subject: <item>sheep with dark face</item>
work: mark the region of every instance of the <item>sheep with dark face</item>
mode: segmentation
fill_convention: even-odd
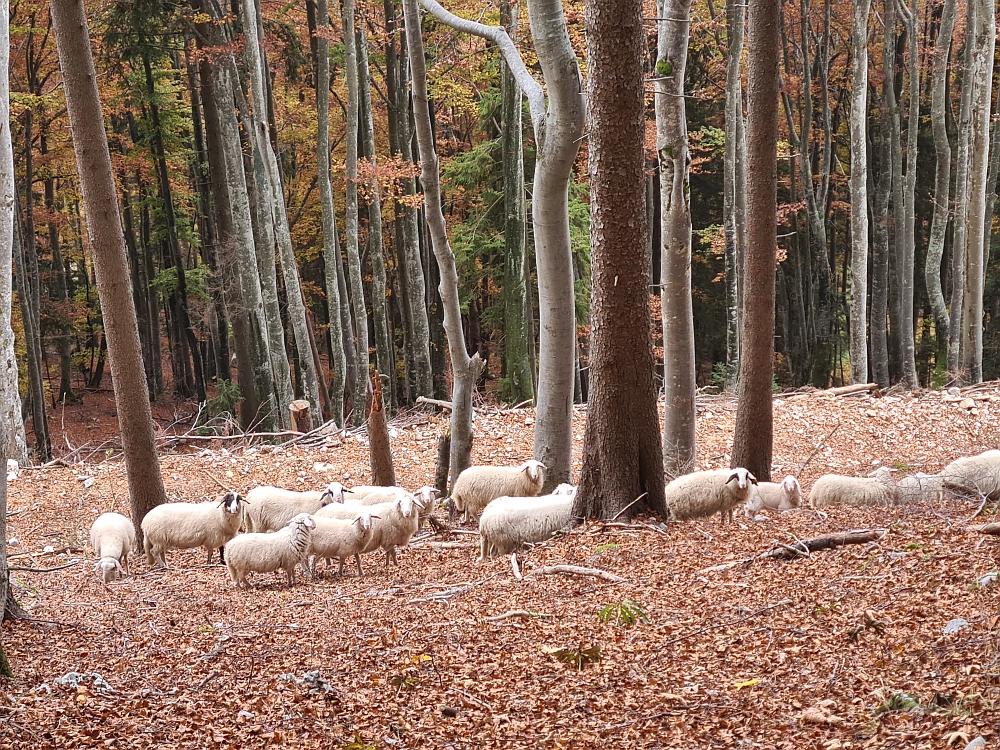
[[[666,505],[670,512],[673,520],[686,520],[711,516],[717,513],[722,513],[722,521],[732,521],[733,509],[745,503],[749,497],[753,486],[757,484],[756,478],[747,469],[741,467],[733,469],[720,469],[696,472],[681,476],[668,483],[665,489]]]
[[[228,492],[219,500],[195,504],[189,503],[168,503],[157,506],[148,512],[141,523],[144,539],[144,549],[148,565],[166,567],[165,552],[170,549],[204,547],[207,551],[210,564],[213,549],[220,549],[220,562],[224,562],[222,547],[238,533],[243,517],[243,499],[238,493]]]

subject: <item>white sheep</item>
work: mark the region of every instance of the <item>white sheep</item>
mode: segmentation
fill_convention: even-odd
[[[117,513],[104,513],[95,520],[90,530],[90,541],[96,555],[99,559],[94,569],[101,572],[104,584],[117,579],[120,573],[130,574],[128,556],[137,543],[134,526],[129,518]]]
[[[988,450],[982,454],[956,459],[939,472],[947,489],[962,495],[985,496],[991,500],[1000,499],[1000,450]]]
[[[399,546],[406,546],[419,527],[421,503],[411,493],[396,496],[394,501],[374,506],[369,506],[372,513],[379,516],[378,522],[374,523],[371,537],[363,550],[366,553],[381,549],[385,550],[386,566],[391,562],[398,565],[395,548]]]
[[[799,508],[802,501],[801,485],[796,477],[792,475],[786,475],[780,483],[766,482],[758,482],[753,488],[744,507],[747,517],[754,518],[759,511],[763,509],[783,512]]]
[[[289,587],[295,584],[295,565],[305,565],[310,551],[312,530],[317,526],[312,516],[306,513],[301,513],[292,518],[286,527],[272,533],[248,533],[237,536],[226,545],[227,566],[231,579],[237,587],[248,585],[246,579],[248,572],[265,573],[283,569],[286,573]]]
[[[301,513],[315,514],[321,508],[332,503],[343,503],[346,489],[340,482],[332,482],[321,490],[311,491],[295,491],[269,486],[256,487],[248,492],[246,498],[246,527],[249,532],[264,533],[278,530],[285,527],[293,517]]]
[[[918,472],[902,478],[897,484],[897,493],[896,502],[901,503],[922,501],[931,502],[943,499],[945,489],[945,480],[941,475]]]
[[[575,486],[567,483],[561,483],[552,491],[551,495],[575,496],[577,489]]]
[[[315,527],[311,535],[310,555],[313,556],[308,568],[309,573],[313,573],[315,569],[315,560],[325,557],[328,567],[334,557],[339,559],[338,575],[343,575],[345,559],[353,555],[357,564],[359,577],[363,577],[360,555],[367,545],[371,537],[373,520],[381,517],[372,513],[370,507],[364,507],[359,511],[355,510],[356,516],[353,520],[314,517]]]
[[[224,562],[222,547],[238,533],[243,514],[243,501],[240,495],[234,492],[228,492],[219,500],[195,504],[187,503],[169,503],[156,506],[146,514],[141,523],[144,540],[144,549],[147,561],[151,567],[156,563],[166,568],[165,551],[174,548],[184,549],[203,546],[208,552],[208,563],[212,562],[212,549],[220,548],[220,562]]]
[[[530,460],[516,467],[474,466],[463,470],[454,483],[451,494],[454,510],[463,513],[463,520],[468,521],[470,517],[478,516],[491,501],[500,496],[524,497],[537,496],[544,482],[544,464],[535,460]]]
[[[711,516],[718,512],[722,514],[722,521],[731,521],[733,509],[745,503],[751,493],[751,487],[758,482],[753,474],[743,467],[732,469],[720,469],[696,472],[680,476],[668,483],[665,489],[666,506],[674,520],[685,520]]]
[[[499,554],[508,554],[517,550],[525,543],[538,543],[549,539],[558,531],[569,524],[572,520],[573,494],[554,494],[530,497],[500,497],[491,502],[484,510],[479,522],[480,542],[480,562]]]
[[[892,478],[890,467],[882,466],[870,477],[856,477],[832,474],[821,476],[814,484],[810,493],[809,502],[815,508],[842,505],[861,506],[890,505],[895,504],[898,496],[898,490]]]
[[[352,488],[344,501],[344,505],[359,507],[377,505],[395,500],[398,496],[411,494],[404,488],[395,486],[373,487],[367,487],[362,488]],[[357,489],[361,492],[354,492]]]

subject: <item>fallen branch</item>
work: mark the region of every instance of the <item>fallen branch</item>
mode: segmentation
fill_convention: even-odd
[[[448,589],[432,594],[425,598],[413,599],[408,602],[408,604],[437,601],[443,601],[466,592],[477,586],[483,584],[496,576],[492,575],[479,581]]]
[[[518,580],[522,580],[523,578],[517,559],[517,554],[515,552],[510,555],[510,560],[514,576]]]
[[[65,564],[55,567],[45,568],[41,568],[18,566],[12,566],[7,569],[11,571],[32,572],[44,573],[56,571],[71,567],[82,561],[81,559],[75,559]]]
[[[307,433],[289,430],[282,431],[241,433],[232,435],[168,435],[160,436],[156,438],[158,442],[170,443],[172,441],[182,442],[183,441],[206,441],[219,440],[223,441],[236,440],[252,440],[257,438],[278,437],[293,436],[297,438],[301,438],[305,437]]]
[[[865,384],[856,384],[832,388],[821,391],[816,395],[821,395],[840,396],[866,392],[877,389],[878,383],[867,383]]]
[[[1000,523],[994,522],[975,526],[967,526],[967,530],[989,535],[1000,535]]]
[[[839,421],[828,434],[823,438],[800,466],[795,476],[797,480],[810,461],[834,434],[843,421]]]
[[[790,559],[803,554],[823,550],[833,549],[840,546],[869,543],[881,540],[887,533],[887,529],[863,529],[832,534],[801,541],[793,545],[782,545],[757,556],[761,558]]]
[[[603,570],[570,565],[557,565],[538,568],[530,571],[526,575],[553,575],[558,574],[565,575],[592,576],[615,583],[625,581],[625,579],[612,573]]]
[[[790,599],[784,599],[775,604],[764,607],[748,615],[733,620],[704,627],[681,636],[660,643],[660,647],[676,643],[712,630],[735,625],[779,607],[789,605],[794,602]]]
[[[451,402],[422,396],[418,396],[415,403],[422,404],[427,404],[450,410],[453,408]]]
[[[435,533],[439,534],[444,533],[450,533],[453,531],[450,525],[438,519],[430,514],[427,518],[429,525],[433,528]]]
[[[636,499],[626,506],[615,515],[610,521],[616,521],[619,517],[636,504],[648,496],[648,492],[643,492],[645,493],[640,494]]]
[[[964,524],[968,524],[978,516],[983,510],[985,506],[989,499],[989,495],[983,493],[979,490],[982,499],[980,504],[975,512],[962,523]]]
[[[532,612],[525,610],[511,610],[502,614],[483,618],[487,621],[495,622],[513,618],[530,619],[549,619],[553,616],[547,614]]]
[[[429,546],[444,549],[470,549],[480,547],[477,544],[469,542],[449,542],[426,539],[415,542],[411,542],[408,546],[411,548]]]

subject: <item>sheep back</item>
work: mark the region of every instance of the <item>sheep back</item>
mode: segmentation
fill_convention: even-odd
[[[963,457],[951,462],[939,473],[947,489],[963,494],[985,495],[992,500],[1000,499],[1000,450],[989,450],[976,456]]]
[[[480,561],[501,554],[509,554],[519,549],[522,545],[537,543],[550,539],[555,533],[571,523],[574,496],[559,494],[529,497],[500,497],[491,502],[483,512],[479,524],[481,543]]]
[[[870,477],[856,477],[833,474],[828,474],[819,478],[813,485],[809,498],[810,504],[815,508],[843,505],[860,506],[891,505],[896,501],[897,491],[889,475]]]
[[[105,513],[98,517],[91,527],[90,536],[91,545],[99,561],[95,569],[100,569],[105,584],[118,577],[119,568],[123,565],[125,573],[129,572],[128,556],[136,544],[135,528],[130,519],[118,513]]]
[[[464,470],[455,481],[451,496],[456,510],[465,514],[466,518],[479,515],[491,501],[501,496],[522,497],[538,496],[544,481],[544,469],[538,461],[529,461],[516,467],[474,466]]]
[[[285,528],[293,517],[301,513],[315,514],[329,499],[328,490],[306,491],[296,491],[270,486],[260,486],[247,492],[246,525],[249,532],[265,533]]]
[[[746,469],[739,468],[702,471],[680,476],[668,483],[665,489],[666,504],[673,520],[687,520],[711,516],[717,513],[731,516],[732,510],[747,501],[756,478]]]
[[[343,575],[344,562],[347,557],[354,556],[358,564],[359,576],[363,576],[359,555],[364,549],[372,533],[372,515],[367,507],[360,513],[352,520],[315,517],[315,527],[312,532],[310,542],[310,553],[313,557],[313,563],[308,567],[310,571],[314,570],[315,560],[319,558],[325,558],[328,564],[333,557],[338,558],[340,565],[338,574]]]

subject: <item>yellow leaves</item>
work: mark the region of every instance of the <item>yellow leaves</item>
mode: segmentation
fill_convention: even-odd
[[[738,690],[742,690],[744,688],[756,686],[760,681],[758,678],[755,678],[744,681],[739,681],[734,683],[734,687]]]

